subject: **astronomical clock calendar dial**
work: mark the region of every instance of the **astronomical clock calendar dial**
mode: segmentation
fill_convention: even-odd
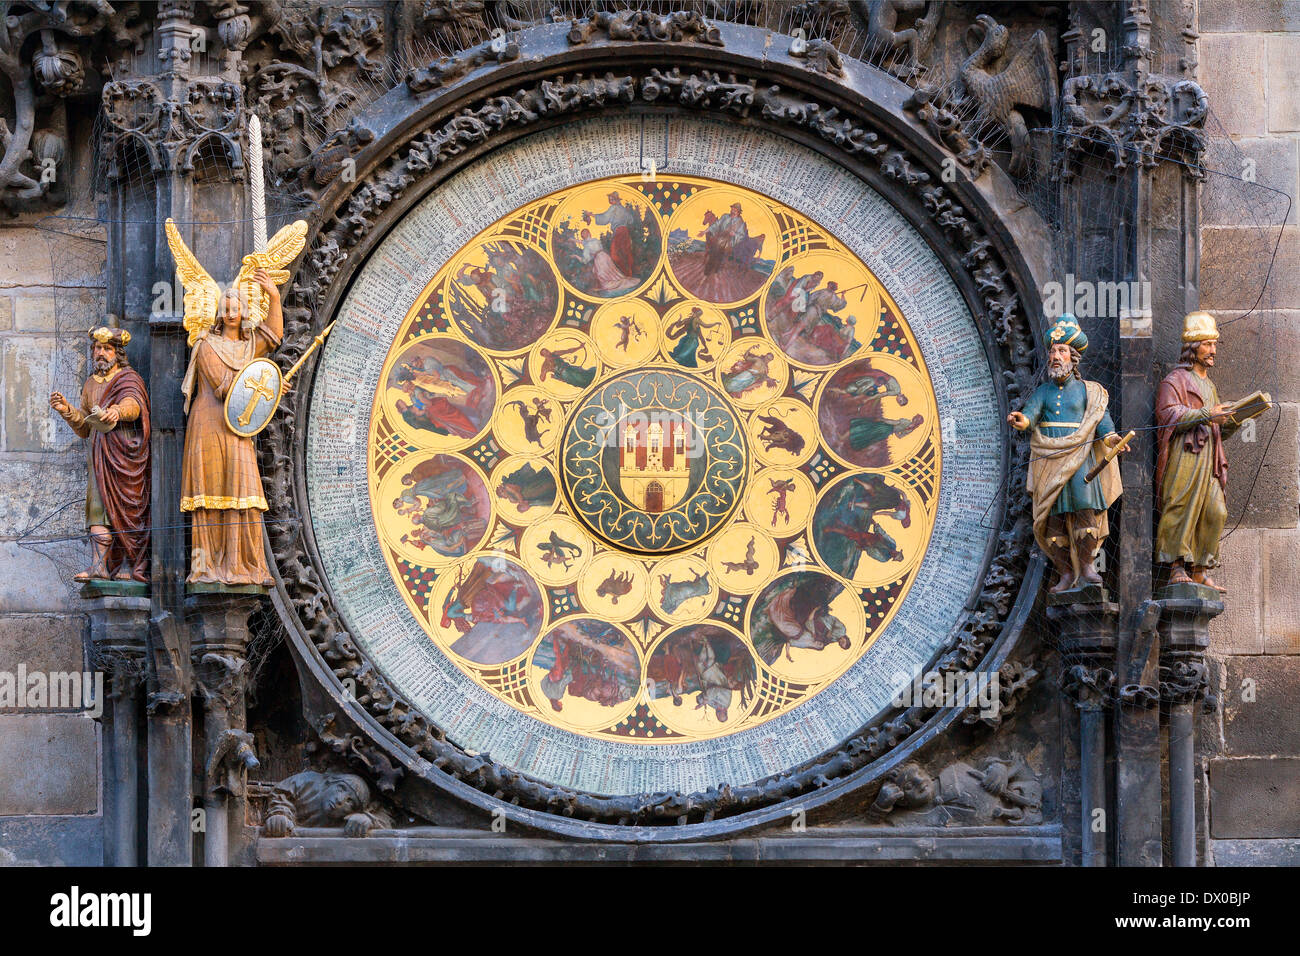
[[[831,749],[886,707],[894,694],[940,651],[982,576],[1005,449],[993,375],[972,315],[934,252],[889,201],[841,167],[775,134],[703,120],[672,120],[667,164],[651,177],[640,170],[639,124],[621,119],[573,124],[524,138],[464,167],[405,214],[361,265],[326,345],[309,410],[307,485],[314,537],[348,630],[392,685],[457,744],[539,780],[602,795],[684,791],[763,780]]]

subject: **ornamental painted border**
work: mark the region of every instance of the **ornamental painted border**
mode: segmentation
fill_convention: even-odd
[[[937,173],[945,153],[909,121],[852,89],[802,69],[717,50],[655,43],[587,43],[577,64],[572,52],[512,69],[492,93],[473,75],[432,100],[395,89],[376,105],[403,94],[415,101],[389,137],[378,137],[355,161],[375,164],[314,221],[310,249],[286,296],[285,358],[298,357],[327,318],[306,304],[337,305],[363,259],[391,223],[452,173],[496,146],[563,121],[640,105],[738,118],[809,146],[845,166],[890,200],[926,237],[966,298],[994,364],[1003,374],[1008,405],[1031,389],[1036,337],[1020,302],[1034,302],[1028,264],[1015,247],[1009,226],[970,182],[942,183]],[[624,841],[687,840],[718,836],[787,818],[792,808],[821,806],[871,783],[962,719],[967,725],[981,722],[975,713],[918,707],[886,712],[833,750],[777,776],[743,787],[724,786],[693,794],[669,793],[605,797],[545,784],[451,744],[424,716],[399,699],[338,622],[307,521],[272,523],[268,529],[278,577],[275,599],[304,673],[304,701],[322,738],[375,776],[381,789],[418,812],[437,801],[420,783],[519,825],[588,838]],[[1024,443],[1008,443],[1008,491],[987,558],[983,587],[931,666],[935,670],[1005,670],[1041,581],[1041,558],[1031,558],[1030,505],[1019,478],[1026,468]],[[268,500],[277,516],[305,514],[304,417],[311,390],[303,387],[267,431],[261,457]],[[902,103],[909,90],[869,67],[854,65],[861,79]],[[658,69],[668,52],[676,62],[710,61],[694,72]],[[765,82],[737,78],[736,67],[763,75]],[[355,698],[344,690],[343,680],[354,682]],[[968,206],[981,207],[986,228]],[[607,67],[621,72],[592,75]]]

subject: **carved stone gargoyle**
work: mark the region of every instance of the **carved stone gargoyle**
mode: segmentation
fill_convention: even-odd
[[[290,836],[298,826],[326,828],[342,826],[346,837],[365,837],[374,829],[392,828],[392,820],[388,812],[372,799],[369,786],[363,778],[354,774],[335,772],[303,771],[276,784],[270,797],[263,833],[268,837]]]
[[[1011,758],[986,757],[977,768],[959,760],[941,770],[937,779],[913,760],[885,774],[885,782],[867,813],[870,819],[895,825],[948,826],[1008,825],[1015,826],[1038,825],[1042,820],[1043,785],[1019,756]]]
[[[239,796],[243,794],[248,773],[261,765],[254,754],[252,734],[239,730],[227,729],[219,737],[205,771],[207,786],[210,792]]]

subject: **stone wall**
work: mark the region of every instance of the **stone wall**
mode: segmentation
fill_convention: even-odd
[[[1225,613],[1212,623],[1212,653],[1222,707],[1201,724],[1203,782],[1207,788],[1208,857],[1218,864],[1300,861],[1300,724],[1295,717],[1300,681],[1300,494],[1297,474],[1300,443],[1300,349],[1294,334],[1300,326],[1300,228],[1297,221],[1300,186],[1300,3],[1293,0],[1200,0],[1199,9],[1198,73],[1214,114],[1237,151],[1242,181],[1211,174],[1201,194],[1202,307],[1230,318],[1251,309],[1260,293],[1265,259],[1279,241],[1272,274],[1255,313],[1224,328],[1214,377],[1221,396],[1230,401],[1261,387],[1282,403],[1280,411],[1259,419],[1255,434],[1230,439],[1229,530],[1222,554],[1221,583],[1229,588]],[[1285,200],[1249,185],[1252,172],[1258,184],[1290,195],[1292,204],[1287,216]]]
[[[29,214],[0,227],[0,505],[0,675],[82,671],[92,667],[86,656],[87,620],[71,579],[89,558],[84,533],[85,446],[48,406],[50,392],[56,389],[78,402],[89,351],[86,332],[104,313],[105,234],[90,198],[90,118],[86,116],[72,147],[70,195],[80,197],[48,218]],[[42,706],[0,708],[0,863],[97,864],[102,860],[99,723],[86,714],[29,698],[23,702]]]

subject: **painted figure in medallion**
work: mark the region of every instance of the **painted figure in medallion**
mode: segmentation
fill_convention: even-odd
[[[264,552],[262,512],[267,511],[253,439],[236,434],[225,421],[224,403],[238,372],[249,362],[274,351],[283,336],[283,318],[278,286],[290,279],[285,267],[297,257],[305,245],[306,222],[300,220],[282,228],[269,242],[265,251],[246,255],[236,281],[223,293],[192,253],[169,218],[165,231],[185,292],[184,326],[193,352],[182,386],[188,418],[182,467],[181,510],[192,515],[190,585],[249,586],[268,587],[273,583]]]
[[[678,341],[669,354],[682,367],[694,368],[699,367],[700,363],[710,363],[715,359],[709,349],[705,330],[721,326],[723,322],[716,320],[711,322],[705,319],[701,308],[695,305],[690,311],[673,322],[665,330],[665,338]]]
[[[682,706],[686,694],[697,693],[695,709],[712,709],[719,722],[728,722],[733,704],[733,694],[739,693],[741,707],[747,706],[754,696],[757,670],[753,657],[737,638],[714,625],[698,625],[673,633],[656,648],[647,666],[651,698],[670,696],[674,706]]]
[[[80,438],[90,438],[85,515],[93,550],[90,569],[75,576],[76,580],[109,579],[148,582],[150,489],[150,414],[148,394],[141,376],[130,368],[126,350],[131,334],[119,328],[102,327],[91,330],[93,373],[83,386],[78,407],[74,408],[60,392],[51,393],[50,404]]]
[[[462,568],[442,603],[440,624],[443,629],[454,629],[461,636],[450,645],[453,652],[481,664],[499,664],[517,657],[527,649],[540,631],[542,612],[541,597],[537,584],[520,568],[500,557],[479,557],[467,570]]]
[[[1022,410],[1009,413],[1008,422],[1019,431],[1032,429],[1028,489],[1033,499],[1033,529],[1038,543],[1060,576],[1051,593],[1103,583],[1093,563],[1109,531],[1107,509],[1122,494],[1118,461],[1110,460],[1093,481],[1086,480],[1090,470],[1103,459],[1105,449],[1122,443],[1108,411],[1109,394],[1099,383],[1083,380],[1079,370],[1082,352],[1087,349],[1087,338],[1072,315],[1063,314],[1049,331],[1048,381],[1037,388]]]
[[[782,657],[791,661],[790,648],[805,648],[820,651],[832,644],[846,651],[852,646],[845,622],[836,617],[830,605],[846,588],[823,572],[800,572],[780,579],[764,589],[756,600],[751,617],[751,640],[760,658],[769,666]]]
[[[906,437],[924,424],[924,417],[919,414],[897,419],[886,417],[883,401],[891,398],[900,408],[910,403],[897,378],[886,371],[873,367],[868,356],[839,371],[831,380],[821,404],[820,423],[832,447],[846,459],[864,467],[885,467],[894,463],[889,440]]]
[[[543,639],[533,660],[535,666],[547,669],[538,683],[552,710],[562,713],[566,696],[582,699],[607,707],[613,707],[630,700],[640,687],[640,665],[636,654],[627,638],[610,624],[590,619],[562,623]]]
[[[497,389],[484,359],[462,343],[447,339],[434,338],[417,342],[404,351],[388,375],[387,387],[399,396],[393,406],[408,426],[453,440],[469,438],[478,433],[490,419]]]

